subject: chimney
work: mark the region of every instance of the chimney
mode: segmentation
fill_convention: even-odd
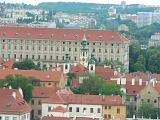
[[[139,85],[142,86],[142,79],[139,79]]]
[[[16,100],[16,92],[13,92],[12,95]]]
[[[12,89],[12,86],[9,86],[9,89]]]
[[[155,81],[152,82],[153,86],[154,88],[155,86]]]
[[[118,74],[117,70],[114,70],[114,76],[117,76]]]
[[[21,88],[18,89],[21,95],[23,96],[23,92]]]
[[[131,83],[131,85],[135,85],[135,80],[136,79],[132,78]]]

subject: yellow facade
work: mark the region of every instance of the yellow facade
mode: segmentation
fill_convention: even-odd
[[[102,110],[102,114],[104,118],[112,118],[116,119],[117,118],[121,118],[121,120],[125,120],[126,118],[126,106],[124,105],[115,106],[111,105],[103,105]]]

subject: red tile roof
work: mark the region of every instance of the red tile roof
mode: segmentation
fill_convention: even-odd
[[[134,96],[138,94],[136,93],[139,93],[146,85],[146,83],[142,83],[142,86],[141,84],[140,86],[138,81],[135,81],[135,85],[131,85],[131,81],[128,81],[127,80],[126,85],[122,86],[126,89],[126,91],[130,96]]]
[[[0,61],[0,65],[4,66],[6,68],[10,68],[11,69],[14,63],[14,60],[10,59],[6,61],[5,61],[1,59]]]
[[[32,91],[32,97],[39,97],[44,98],[48,98],[55,94],[56,94],[57,89],[54,87],[34,87]]]
[[[77,78],[73,78],[72,81],[72,87],[78,87],[80,84],[78,79]]]
[[[68,109],[61,106],[59,106],[55,108],[50,112],[64,112],[62,113],[68,112]]]
[[[50,103],[51,105],[51,103],[55,104],[58,103],[56,104],[60,103],[65,104],[65,103],[76,104],[83,104],[98,105],[103,105],[101,104],[110,105],[123,105],[122,98],[119,96],[108,96],[102,95],[104,96],[100,95],[86,95],[70,94],[69,95],[63,94],[59,94],[55,95],[47,100],[46,103]]]
[[[49,116],[45,116],[40,120],[99,120],[97,119],[90,118],[80,117],[75,118],[63,117],[59,117]],[[107,120],[109,119],[104,119]]]
[[[30,107],[22,97],[18,90],[4,88],[0,88],[0,99],[1,97],[0,102],[0,113],[15,114],[19,113],[30,112],[31,108]],[[12,96],[13,92],[15,93],[16,97],[15,99],[13,95]]]
[[[62,29],[46,28],[42,28],[24,27],[6,27],[2,26],[4,27],[0,27],[0,37],[2,37],[6,34],[7,37],[10,38],[27,38],[27,34],[28,34],[28,38],[37,39],[37,38],[44,39],[48,39],[65,40],[82,40],[85,32],[86,35],[88,37],[86,38],[92,41],[103,40],[107,41],[111,41],[122,42],[127,40],[128,41],[125,37],[121,35],[117,32],[112,30],[95,30],[77,29]],[[17,32],[17,37],[16,35]]]
[[[44,81],[60,81],[61,77],[62,74],[64,74],[60,71],[46,71],[30,70],[22,70],[6,69],[0,69],[0,79],[4,79],[6,76],[12,74],[10,75],[14,75],[14,76],[18,74],[21,75],[29,77],[34,77],[39,80]]]
[[[156,83],[154,87],[157,91],[158,92],[160,93],[160,83]]]
[[[71,72],[76,74],[77,75],[82,75],[86,73],[88,71],[87,68],[86,69],[83,65],[79,64],[75,66],[71,66],[70,71]]]
[[[117,73],[116,77],[114,74],[114,70],[108,67],[105,68],[101,66],[96,66],[96,67],[95,71],[97,75],[98,73],[102,78],[106,80],[110,80],[112,78],[118,77],[118,75],[121,74],[117,72]]]
[[[43,116],[41,120],[73,120],[71,118],[65,117],[60,117],[48,116],[44,116],[44,118]]]

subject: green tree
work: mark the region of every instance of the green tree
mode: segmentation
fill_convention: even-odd
[[[158,108],[156,108],[152,105],[154,104],[146,103],[142,103],[139,108],[138,110],[138,114],[141,118],[142,115],[144,118],[149,118],[156,119],[158,114]],[[159,117],[160,119],[160,115],[159,113]]]
[[[25,60],[21,62],[15,62],[12,67],[12,68],[16,68],[25,70],[29,70],[33,69],[40,70],[39,66],[35,65],[33,61],[31,60],[26,60],[28,59]]]
[[[14,90],[15,89],[21,88],[23,92],[24,96],[24,98],[28,103],[32,96],[32,90],[33,86],[32,84],[35,79],[30,77],[26,77],[21,75],[16,75],[15,77],[11,75],[9,75],[3,80],[2,81],[4,82],[0,82],[0,87],[4,87],[9,86],[7,87],[11,86]]]
[[[104,94],[105,95],[121,95],[120,86],[114,83],[107,83],[104,81],[103,81],[101,77],[95,74],[90,74],[86,75],[84,80],[83,81],[83,82],[79,87],[75,88],[72,89],[75,94],[83,94],[88,93],[94,95]]]

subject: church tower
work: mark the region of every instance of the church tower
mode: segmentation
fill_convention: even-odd
[[[64,74],[69,73],[70,69],[69,56],[69,54],[67,54],[66,53],[65,62],[63,65],[63,72]]]
[[[80,65],[81,63],[84,67],[88,67],[88,51],[89,51],[87,47],[87,41],[85,33],[83,39],[83,40],[81,44],[82,46],[81,50],[80,51]]]
[[[89,73],[95,73],[95,67],[96,59],[95,59],[93,54],[91,54],[91,58],[89,62]]]

